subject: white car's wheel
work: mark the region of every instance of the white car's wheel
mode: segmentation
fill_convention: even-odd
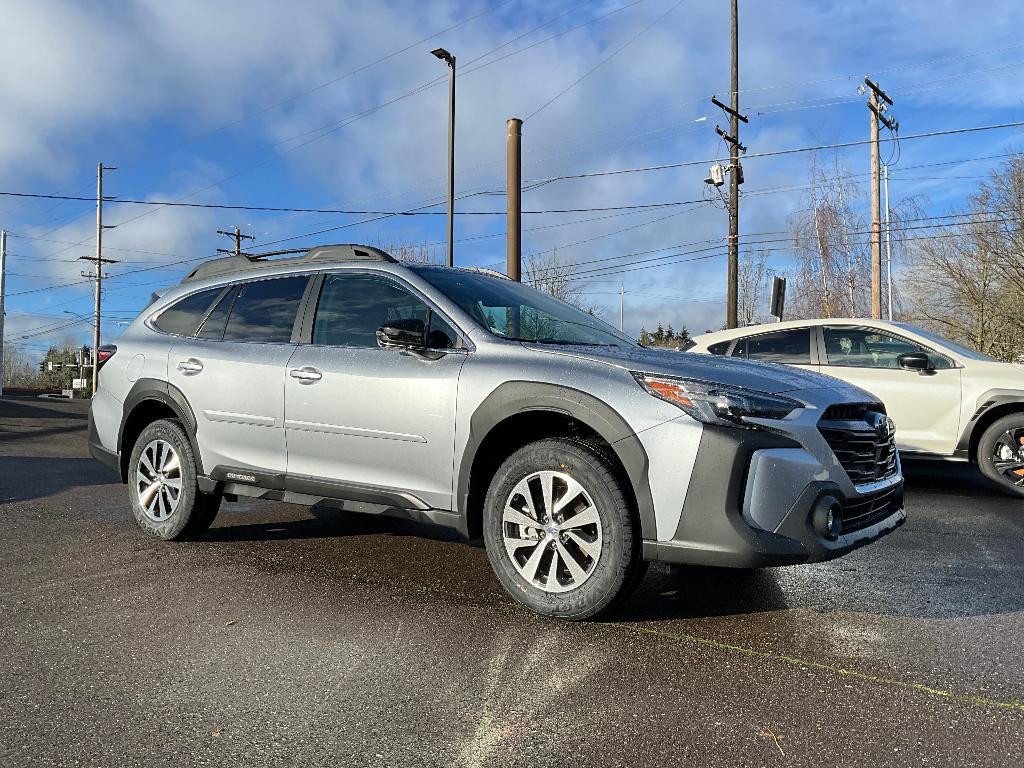
[[[1012,495],[1024,497],[1024,413],[1016,413],[999,419],[987,428],[979,441],[977,459],[979,468],[986,477],[1003,491]]]

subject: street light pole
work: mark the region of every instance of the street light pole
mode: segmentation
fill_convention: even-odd
[[[449,105],[448,128],[448,205],[447,228],[447,264],[450,268],[454,263],[454,210],[455,188],[455,99],[456,57],[443,48],[438,48],[430,52],[436,57],[447,62],[449,69]]]

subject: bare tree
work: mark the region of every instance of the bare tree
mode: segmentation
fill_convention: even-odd
[[[38,374],[38,368],[30,359],[23,348],[15,344],[4,342],[2,381],[4,386],[9,387],[30,386],[34,385]]]
[[[838,317],[863,315],[870,303],[869,243],[864,234],[868,226],[863,216],[852,207],[862,196],[848,169],[835,160],[831,166],[824,165],[817,157],[812,156],[807,197],[808,207],[794,214],[790,220],[790,230],[793,236],[796,271],[791,290],[790,313],[795,317]]]
[[[753,253],[748,252],[741,255],[739,265],[738,298],[738,320],[741,325],[749,325],[759,321],[759,313],[766,283],[768,254],[764,249]]]
[[[905,280],[908,305],[906,317],[960,342],[1001,359],[1010,360],[1024,354],[1024,155],[1014,155],[997,168],[968,200],[967,206],[949,217],[953,224],[906,241],[914,280]]]
[[[523,275],[528,284],[576,307],[588,311],[592,310],[584,300],[584,291],[577,277],[577,264],[562,260],[557,249],[545,253],[528,255],[526,266]]]
[[[440,263],[438,259],[433,256],[430,245],[424,244],[412,244],[396,242],[385,243],[378,240],[376,247],[391,255],[400,262],[411,264],[423,264]]]

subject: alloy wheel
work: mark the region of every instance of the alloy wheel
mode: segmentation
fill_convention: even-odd
[[[1010,428],[997,438],[993,447],[992,464],[1004,481],[1016,486],[1024,487],[1024,428]]]
[[[516,484],[505,501],[502,516],[502,533],[506,551],[519,574],[536,587],[548,593],[562,593],[578,588],[592,576],[597,566],[602,548],[603,533],[600,515],[591,495],[580,483],[566,473],[554,471],[538,471],[529,475]]]
[[[164,440],[158,439],[150,442],[141,453],[136,470],[136,490],[138,501],[146,517],[154,522],[163,522],[173,514],[177,508],[181,497],[182,487],[181,467],[179,457],[171,444]]]

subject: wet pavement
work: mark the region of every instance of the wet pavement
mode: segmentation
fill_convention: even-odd
[[[159,543],[144,537],[131,520],[124,486],[86,454],[84,404],[5,398],[0,405],[0,766],[284,766],[845,765],[1024,765],[1024,503],[990,492],[967,467],[908,466],[908,523],[890,537],[830,564],[748,572],[654,567],[628,605],[599,623],[571,624],[536,618],[507,599],[492,575],[483,549],[457,542],[442,531],[401,521],[265,502],[227,503],[207,537],[191,543]]]

